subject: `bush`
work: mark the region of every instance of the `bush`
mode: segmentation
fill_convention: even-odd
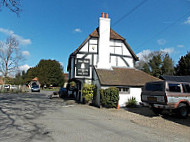
[[[101,104],[103,107],[112,108],[117,108],[117,106],[119,99],[119,92],[118,88],[112,87],[109,88],[104,90],[105,89],[101,89],[100,92],[101,100]]]
[[[85,103],[90,103],[88,102],[92,101],[94,92],[95,87],[96,89],[95,85],[89,84],[84,84],[82,90],[82,95]]]
[[[127,103],[126,101],[126,107],[136,107],[137,103],[137,102],[135,97],[131,97],[130,100],[129,98]]]

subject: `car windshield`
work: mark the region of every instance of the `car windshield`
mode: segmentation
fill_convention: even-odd
[[[39,86],[37,84],[36,86],[32,86],[32,88],[39,88]]]
[[[62,88],[61,86],[60,91],[66,91],[66,88]]]
[[[163,91],[164,89],[164,83],[162,82],[150,82],[152,83],[147,83],[145,89],[145,90],[150,91]]]

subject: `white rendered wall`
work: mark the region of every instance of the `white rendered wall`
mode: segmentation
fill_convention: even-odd
[[[97,39],[90,39],[89,42],[89,52],[92,53],[97,53],[98,51],[98,43]]]
[[[139,102],[141,102],[141,95],[142,89],[140,88],[130,88],[130,94],[122,94],[124,93],[120,94],[122,93],[119,94],[120,98],[119,102],[119,106],[122,107],[126,106],[126,103],[128,100],[129,99],[132,97],[135,97],[139,105]]]
[[[109,50],[110,54],[113,54],[117,55],[118,56],[114,56],[112,55],[110,58],[110,62],[112,67],[121,67],[134,68],[134,60],[131,54],[128,49],[123,42],[124,41],[118,40],[110,40],[110,45]]]
[[[123,92],[119,94],[119,98],[120,96],[119,101],[119,106],[121,107],[125,107],[126,105],[126,103],[128,100],[129,99],[132,97],[135,97],[137,101],[137,103],[138,105],[141,101],[141,96],[142,88],[130,88],[130,93],[128,94],[126,93],[125,95]],[[110,87],[107,86],[102,86],[101,89],[106,89]]]
[[[88,52],[88,41],[80,50],[80,52]]]
[[[123,55],[126,55],[132,57],[132,56],[128,49],[125,45],[126,44],[122,43]]]
[[[104,18],[100,17],[99,20],[99,47],[98,49],[99,51],[97,68],[106,69],[110,69],[111,67],[109,60],[110,54],[109,50],[110,40],[110,19],[108,18]]]

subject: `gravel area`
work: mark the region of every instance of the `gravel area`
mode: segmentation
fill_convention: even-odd
[[[189,133],[190,135],[190,115],[189,117],[185,119],[181,119],[179,118],[175,115],[166,114],[158,116],[155,115],[150,108],[146,107],[142,107],[138,108],[125,108],[118,110],[120,111],[113,109],[108,111],[113,115],[116,117],[117,117],[130,120],[133,123],[143,126],[156,129],[167,133],[172,133],[174,134],[187,136],[189,137],[190,139]],[[106,109],[105,111],[107,111]]]

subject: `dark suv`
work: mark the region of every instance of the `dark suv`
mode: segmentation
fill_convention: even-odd
[[[68,96],[67,93],[67,89],[62,87],[61,87],[59,91],[58,92],[60,98],[66,98]]]

